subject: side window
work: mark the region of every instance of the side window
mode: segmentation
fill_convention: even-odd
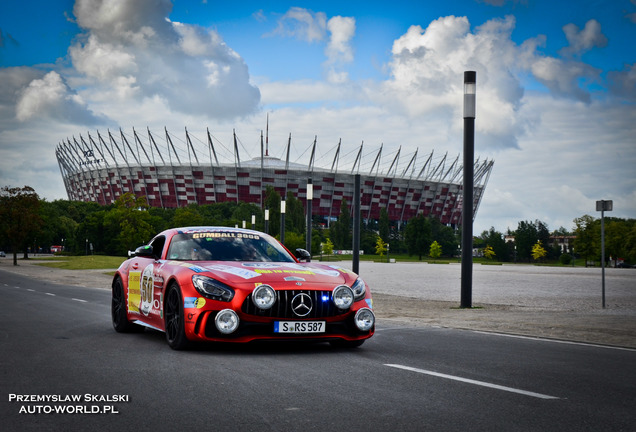
[[[153,249],[153,252],[156,258],[159,259],[163,256],[163,251],[165,243],[166,240],[164,236],[159,236],[152,241],[151,245]]]

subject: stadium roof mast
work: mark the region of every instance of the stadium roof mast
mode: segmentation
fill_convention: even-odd
[[[380,148],[369,172],[369,176],[372,176],[374,168],[376,169],[376,173],[373,177],[373,186],[371,194],[371,203],[369,206],[369,210],[367,216],[367,222],[371,217],[371,213],[373,205],[372,204],[373,200],[373,196],[375,189],[376,183],[376,179],[378,174],[379,168],[379,160],[380,162],[383,146],[382,142]]]
[[[341,143],[341,138],[340,138],[332,165],[331,170],[334,174],[334,180],[335,178],[335,174],[338,174],[337,173],[339,158]],[[328,218],[327,222],[327,226],[330,227],[330,222],[331,222],[334,198],[334,197],[333,193],[330,198],[330,205]],[[335,172],[334,169],[334,165],[335,167]]]
[[[177,207],[178,208],[180,207],[179,202],[179,197],[177,185],[176,180],[176,175],[172,161],[170,149],[171,146],[174,153],[180,166],[181,164],[180,159],[175,149],[166,127],[164,127],[166,137],[168,152],[169,159],[172,172],[172,176],[173,184],[175,192],[175,196]]]
[[[316,135],[314,140],[311,154],[308,166],[308,172],[309,170],[312,174],[314,170],[315,157],[315,153],[317,142],[317,135]]]
[[[341,144],[341,138],[340,138],[332,165],[331,170],[332,172],[337,173]],[[335,167],[335,172],[334,169],[334,165]]]
[[[233,129],[234,152],[235,165],[236,169],[241,168],[240,157],[238,147],[237,138],[236,136],[235,129]]]
[[[351,174],[354,174],[354,172],[356,169],[356,165],[358,166],[358,170],[356,172],[357,175],[359,172],[360,167],[361,155],[362,154],[364,141],[362,141],[360,148],[358,152],[351,171]]]
[[[122,142],[124,142],[130,151],[138,166],[142,163],[133,150],[125,136],[121,128],[120,129],[120,135]],[[129,176],[128,180],[130,191],[134,193],[134,185],[132,181],[133,175],[132,169],[126,158],[126,164],[128,168]],[[147,184],[145,179],[142,175],[142,180],[144,187],[145,192],[144,194],[148,207],[150,203],[148,196],[147,189]],[[125,146],[124,148],[124,154],[125,152]]]
[[[209,129],[210,128],[206,128],[208,141],[209,157],[210,161],[210,165],[212,177],[211,182],[212,180],[212,187],[214,196],[214,200],[216,203],[216,187],[215,174],[214,165],[212,161],[212,153],[214,156],[214,160],[216,161],[216,165],[218,168],[219,164],[218,160]]]
[[[238,180],[238,171],[241,166],[240,165],[240,157],[238,147],[237,139],[235,131],[233,128],[234,153],[235,161],[235,175],[237,187],[237,191],[239,187]],[[236,202],[238,203],[240,202],[239,193],[237,192],[236,195]]]
[[[190,152],[190,148],[195,159],[197,165],[199,165],[199,161],[187,130],[187,127],[185,127],[186,143],[187,141],[189,163],[191,171],[194,172],[194,168],[191,157]],[[196,203],[200,202],[199,197],[199,190],[196,186],[194,179],[193,178],[192,183],[195,195]]]
[[[95,143],[89,132],[88,134],[89,140],[94,148],[97,149],[97,150],[100,155],[101,159],[108,170],[109,166],[109,165],[102,148]],[[109,187],[110,195],[112,197],[114,196],[114,192],[113,190],[111,181],[107,183]],[[101,137],[98,138],[100,138],[100,145],[101,145],[103,141],[102,142]],[[98,131],[98,135],[99,137],[99,132]]]

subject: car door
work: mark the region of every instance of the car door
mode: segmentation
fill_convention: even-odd
[[[157,329],[164,330],[163,317],[163,301],[164,287],[163,266],[166,260],[162,260],[165,241],[165,236],[159,236],[150,243],[153,249],[154,258],[140,258],[137,264],[140,272],[140,282],[139,286],[140,292],[139,305],[138,307],[141,320]]]

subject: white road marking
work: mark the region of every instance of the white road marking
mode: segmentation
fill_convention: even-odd
[[[513,338],[540,341],[572,345],[601,348],[610,349],[630,351],[636,351],[634,348],[615,346],[605,345],[583,342],[572,341],[539,337],[510,334],[503,333],[482,331],[478,331],[474,330],[473,332],[475,333]]]
[[[542,399],[559,399],[558,397],[532,392],[499,385],[450,375],[440,373],[396,364],[384,364],[386,366],[429,375],[453,380],[495,389],[511,392]]]
[[[89,301],[81,299],[73,298],[71,300],[85,303]]]
[[[48,292],[44,294],[51,296],[56,296],[56,294],[52,293],[48,293]]]

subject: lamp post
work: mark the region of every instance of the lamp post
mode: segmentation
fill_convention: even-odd
[[[269,208],[266,208],[264,218],[265,216],[265,225],[264,230],[265,228],[265,233],[269,234]]]
[[[601,212],[601,256],[602,278],[602,307],[605,308],[606,307],[605,294],[605,244],[604,221],[604,212],[613,210],[613,200],[601,200],[596,202],[596,210]]]
[[[463,114],[464,122],[463,149],[464,153],[463,162],[462,240],[461,288],[461,308],[472,308],[472,263],[473,212],[474,162],[474,125],[476,113],[476,71],[464,71],[464,110]]]
[[[310,177],[307,184],[306,199],[307,206],[306,213],[306,250],[311,254],[312,230],[312,214],[313,192],[313,187],[312,180]]]
[[[354,273],[359,274],[359,263],[360,241],[360,208],[361,204],[360,189],[360,185],[361,179],[360,174],[356,174],[354,180],[354,193],[353,206],[354,210],[353,215],[354,215],[353,224],[353,246],[352,269]]]
[[[284,196],[281,201],[281,205],[280,209],[281,213],[280,224],[280,240],[284,245],[285,237],[285,222],[286,202]]]
[[[255,228],[256,217],[253,213],[251,216],[251,229],[254,230]]]

